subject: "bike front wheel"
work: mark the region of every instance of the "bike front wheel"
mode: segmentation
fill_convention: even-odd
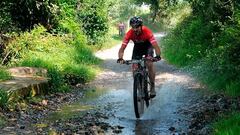
[[[134,106],[135,114],[136,118],[140,118],[144,112],[144,100],[145,102],[144,95],[143,83],[143,79],[142,75],[138,74],[136,76],[135,74],[134,80],[133,95],[134,102]]]
[[[149,78],[147,77],[145,78],[144,79],[144,87],[143,85],[144,89],[144,98],[146,105],[147,108],[149,105],[150,95],[150,91]]]

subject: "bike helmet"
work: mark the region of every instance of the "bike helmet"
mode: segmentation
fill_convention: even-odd
[[[142,18],[135,16],[136,17],[132,17],[130,20],[130,26],[135,27],[143,26],[142,25],[143,23]]]

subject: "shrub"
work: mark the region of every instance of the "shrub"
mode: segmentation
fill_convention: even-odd
[[[13,65],[27,66],[36,67],[40,67],[48,69],[48,77],[51,78],[50,83],[50,87],[52,92],[59,91],[63,91],[67,90],[66,87],[62,88],[60,87],[65,86],[65,82],[73,82],[73,79],[76,79],[74,84],[78,83],[84,83],[90,81],[95,75],[95,69],[90,65],[96,65],[101,61],[95,57],[90,49],[86,46],[85,37],[79,33],[74,34],[70,34],[63,36],[54,36],[50,34],[46,33],[46,29],[41,26],[34,28],[31,32],[26,32],[21,35],[13,41],[8,47],[8,51],[12,51],[12,56],[14,56],[11,61]],[[65,80],[69,78],[71,80]],[[74,83],[70,83],[68,84],[72,84]]]
[[[204,57],[208,51],[211,47],[212,39],[211,32],[213,28],[212,25],[209,25],[204,22],[201,18],[194,18],[190,17],[185,19],[185,21],[180,24],[168,35],[163,39],[163,46],[162,46],[164,54],[163,53],[164,57],[173,63],[180,66],[184,66],[193,64],[198,60]]]
[[[234,96],[240,95],[239,79],[240,71],[240,46],[239,48],[240,40],[240,26],[239,22],[240,18],[240,14],[239,5],[235,2],[224,3],[223,1],[213,1],[206,0],[202,1],[196,1],[192,3],[193,9],[193,15],[186,19],[173,30],[163,41],[163,47],[164,57],[172,63],[183,67],[186,66],[192,68],[194,74],[211,88],[220,91],[224,91],[229,94]]]
[[[65,67],[64,72],[65,77],[64,75],[64,77],[68,84],[75,85],[79,83],[85,83],[91,80],[95,77],[95,72],[97,70],[92,68],[92,67],[82,64],[84,65],[79,65],[80,64],[76,65],[69,65]]]

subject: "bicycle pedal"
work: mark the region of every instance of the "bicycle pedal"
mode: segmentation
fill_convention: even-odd
[[[145,98],[145,100],[150,100],[151,98],[152,97],[149,97]]]
[[[156,95],[150,95],[149,99],[150,98],[151,99],[156,97]]]

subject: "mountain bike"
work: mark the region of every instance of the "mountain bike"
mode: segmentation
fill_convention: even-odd
[[[130,65],[128,64],[137,64],[137,68],[133,73],[134,82],[133,85],[133,93],[134,109],[136,118],[140,118],[143,114],[144,112],[144,108],[147,108],[151,99],[150,96],[150,92],[151,84],[149,79],[149,75],[148,71],[146,67],[146,62],[148,61],[157,62],[158,60],[152,57],[148,58],[149,57],[143,57],[142,59],[138,60],[126,60],[125,59],[124,64]]]

